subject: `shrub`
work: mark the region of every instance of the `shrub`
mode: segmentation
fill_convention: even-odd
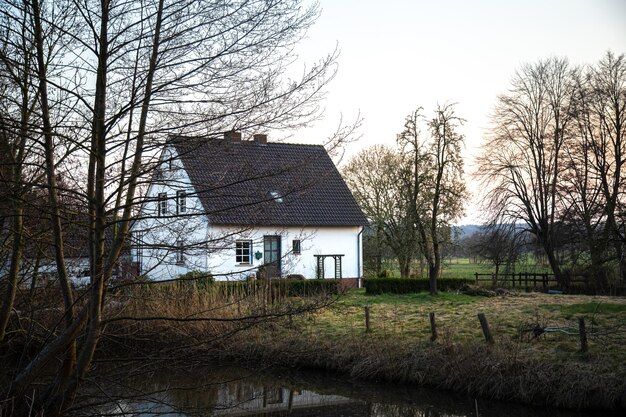
[[[429,279],[396,278],[378,278],[374,279],[363,279],[364,286],[368,295],[374,295],[386,293],[396,294],[417,293],[423,291],[429,291]],[[464,285],[474,282],[470,279],[460,278],[449,278],[447,279],[439,279],[437,285],[439,291],[456,291]]]
[[[379,272],[378,277],[379,278],[391,278],[393,274],[392,273],[390,270],[386,269],[383,269]]]

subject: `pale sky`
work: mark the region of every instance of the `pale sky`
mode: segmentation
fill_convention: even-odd
[[[324,119],[311,128],[298,131],[293,139],[318,144],[333,132],[342,114],[345,121],[353,120],[359,112],[364,120],[360,132],[363,138],[348,147],[346,160],[361,149],[379,143],[394,145],[396,134],[402,130],[405,117],[419,106],[425,107],[425,115],[431,114],[437,103],[455,102],[458,115],[467,120],[461,131],[466,137],[466,171],[472,171],[472,160],[489,125],[489,117],[499,93],[505,92],[516,69],[522,64],[553,56],[565,56],[574,64],[595,63],[608,49],[617,54],[626,53],[626,0],[529,0],[519,1],[497,0],[472,1],[454,0],[429,1],[375,0],[320,0],[322,14],[304,42],[299,45],[298,51],[302,61],[311,63],[339,47],[339,73],[329,86]],[[473,201],[467,208],[467,215],[460,223],[478,222],[478,214]],[[471,178],[466,175],[472,191]]]

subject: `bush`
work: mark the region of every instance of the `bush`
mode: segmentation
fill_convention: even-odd
[[[429,279],[396,278],[378,278],[374,279],[364,279],[363,282],[367,295],[376,295],[385,293],[398,294],[417,293],[423,291],[429,291]],[[438,291],[455,291],[463,286],[473,282],[471,279],[457,278],[449,278],[445,279],[440,279],[437,281]]]
[[[386,269],[383,269],[379,272],[378,277],[379,278],[391,278],[393,274],[392,273],[390,270]]]

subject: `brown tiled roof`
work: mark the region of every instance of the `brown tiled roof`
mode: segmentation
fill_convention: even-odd
[[[218,224],[303,226],[347,226],[366,225],[367,221],[328,154],[322,146],[280,143],[261,144],[251,141],[232,142],[222,139],[176,138],[170,141],[175,146],[211,223]]]

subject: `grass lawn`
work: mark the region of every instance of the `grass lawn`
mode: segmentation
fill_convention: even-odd
[[[451,258],[444,261],[441,273],[441,278],[465,278],[469,279],[474,278],[474,273],[485,274],[495,273],[495,267],[490,262],[473,262],[466,258]],[[532,258],[527,260],[518,262],[516,266],[516,272],[541,273],[551,273],[549,266],[536,263]],[[392,277],[400,277],[400,273],[396,262],[392,260],[387,260],[385,264],[388,269],[391,273]],[[422,270],[421,276],[426,277],[427,272]]]
[[[350,291],[332,306],[312,316],[301,318],[298,327],[304,334],[340,341],[344,338],[364,335],[364,306],[370,307],[371,338],[390,338],[423,341],[430,337],[429,312],[435,312],[439,338],[437,343],[462,343],[483,340],[477,314],[485,313],[496,341],[519,341],[521,330],[536,325],[560,330],[533,338],[528,332],[519,344],[520,348],[532,355],[541,355],[549,359],[566,359],[579,351],[578,318],[584,316],[589,337],[590,354],[620,361],[626,360],[626,350],[623,346],[626,341],[626,298],[618,297],[571,295],[551,295],[540,293],[515,293],[511,295],[494,297],[477,297],[447,292],[434,297],[426,293],[397,295],[387,294],[373,296],[365,295],[364,289]]]

